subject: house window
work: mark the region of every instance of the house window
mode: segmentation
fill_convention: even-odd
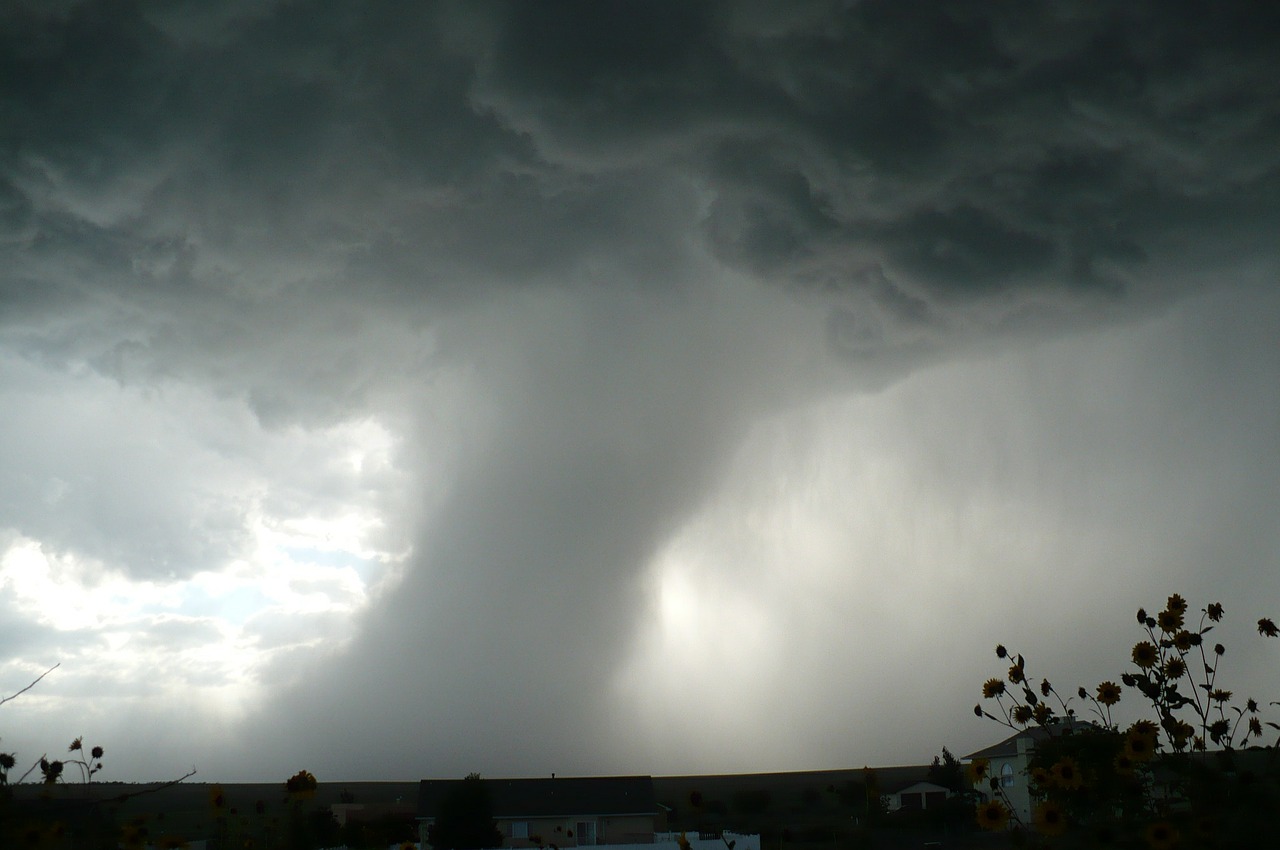
[[[527,821],[513,821],[511,824],[511,837],[518,839],[527,839],[529,834]]]
[[[597,844],[596,823],[593,821],[578,821],[576,825],[577,845],[581,846],[588,845],[593,845]]]
[[[1001,783],[1002,787],[1012,787],[1015,781],[1013,767],[1007,763],[1001,767]]]

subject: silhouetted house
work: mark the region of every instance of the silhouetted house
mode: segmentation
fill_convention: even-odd
[[[904,766],[871,769],[868,775],[874,778],[875,786],[887,812],[925,810],[940,807],[953,794],[951,790],[929,779],[930,765]]]
[[[1008,801],[1015,815],[1025,824],[1031,823],[1031,795],[1029,789],[1029,765],[1037,743],[1049,738],[1049,732],[1039,727],[1032,727],[1018,732],[997,743],[963,757],[964,761],[971,762],[977,759],[986,759],[989,763],[989,776],[999,781],[1000,789],[998,793],[993,791],[988,781],[975,783],[975,788],[984,800],[1003,795]]]
[[[664,827],[655,798],[651,777],[645,776],[505,779],[483,779],[497,828],[503,837],[503,848],[524,848],[540,846],[563,848],[599,845],[653,843],[655,832]],[[417,809],[421,842],[426,845],[428,828],[437,816],[439,805],[453,785],[462,780],[424,780],[420,782]]]

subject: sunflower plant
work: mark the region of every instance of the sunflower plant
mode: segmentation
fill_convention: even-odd
[[[970,780],[991,790],[974,815],[982,828],[1035,836],[1038,841],[1092,847],[1114,842],[1155,848],[1233,844],[1237,837],[1280,836],[1271,813],[1280,809],[1280,738],[1267,742],[1265,729],[1280,731],[1280,724],[1261,719],[1262,707],[1252,696],[1237,704],[1234,693],[1219,682],[1219,666],[1227,650],[1207,637],[1224,617],[1223,605],[1215,602],[1200,609],[1198,621],[1190,621],[1186,599],[1174,593],[1156,615],[1139,608],[1136,619],[1144,635],[1129,651],[1129,665],[1116,682],[1108,679],[1065,696],[1046,678],[1031,676],[1025,657],[998,644],[996,657],[1009,665],[1004,675],[987,679],[980,688],[984,702],[973,707],[976,715],[1016,730],[1032,730],[1036,741],[1025,777],[1033,806],[1027,823],[983,759],[968,765]],[[1122,727],[1113,712],[1127,690],[1135,692],[1151,716]],[[1258,633],[1266,637],[1280,636],[1272,619],[1258,620]]]

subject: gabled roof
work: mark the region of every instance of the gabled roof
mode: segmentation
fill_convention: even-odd
[[[547,817],[643,815],[658,813],[651,776],[622,776],[618,777],[591,777],[492,779],[482,779],[489,794],[494,818],[523,819]],[[419,785],[418,818],[436,818],[438,803],[451,787],[463,780],[422,780]]]
[[[938,791],[950,793],[950,789],[933,781],[925,779],[913,782],[904,786],[895,789],[889,793],[895,794],[906,793],[910,793],[933,792]]]
[[[1050,737],[1048,731],[1042,728],[1036,727],[1019,731],[997,743],[962,757],[963,759],[970,760],[981,758],[987,759],[1008,757],[1018,755],[1018,739],[1027,739],[1030,743],[1029,749],[1034,749],[1035,744]]]
[[[874,777],[878,792],[883,795],[896,793],[917,784],[932,782],[929,778],[930,765],[911,765],[876,768],[864,768],[864,779],[868,772]]]
[[[1026,750],[1033,750],[1037,744],[1057,734],[1074,731],[1096,728],[1095,724],[1085,721],[1076,720],[1062,723],[1050,730],[1039,726],[1031,727],[1021,730],[997,743],[962,757],[965,761],[980,758],[1002,758],[1018,755],[1018,739],[1026,739],[1029,743]]]

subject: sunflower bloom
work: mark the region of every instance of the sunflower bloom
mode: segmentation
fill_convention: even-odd
[[[1206,611],[1208,618],[1214,622],[1218,622],[1222,619],[1224,611],[1223,606],[1219,603],[1212,603],[1207,606]]]
[[[1180,594],[1174,593],[1168,597],[1166,605],[1166,610],[1180,614],[1185,614],[1188,609],[1188,603]]]
[[[982,689],[983,697],[988,699],[1005,694],[1005,685],[1002,680],[995,678],[991,678],[985,682]]]
[[[1024,668],[1018,664],[1014,664],[1009,668],[1008,677],[1010,683],[1015,684],[1022,683],[1025,679]]]
[[[1157,623],[1162,631],[1166,633],[1174,633],[1183,627],[1184,621],[1184,617],[1182,612],[1169,610],[1165,610],[1156,615]]]
[[[1018,705],[1013,708],[1011,715],[1014,722],[1023,725],[1027,725],[1032,719],[1033,713],[1030,707],[1025,705]]]
[[[1148,737],[1154,742],[1158,735],[1159,731],[1159,727],[1154,721],[1143,719],[1134,722],[1129,728],[1129,734],[1142,735]]]
[[[1280,635],[1280,630],[1270,618],[1260,618],[1257,624],[1259,634],[1268,637],[1275,637]]]
[[[1145,837],[1148,844],[1153,850],[1170,850],[1177,846],[1180,836],[1177,830],[1170,824],[1166,822],[1157,822],[1150,825],[1146,830]]]
[[[1192,633],[1184,629],[1177,632],[1173,638],[1173,644],[1180,652],[1186,652],[1190,650],[1194,644],[1194,639]]]
[[[1033,826],[1040,833],[1047,836],[1054,836],[1062,834],[1066,827],[1066,814],[1060,805],[1052,801],[1045,801],[1036,808],[1033,817]]]
[[[1164,665],[1163,672],[1167,678],[1176,680],[1185,675],[1187,671],[1186,664],[1179,658],[1175,657],[1167,660]]]
[[[1256,737],[1261,737],[1263,733],[1261,723],[1258,717],[1254,716],[1249,718],[1248,725],[1248,733]]]
[[[210,805],[213,809],[218,810],[225,808],[226,804],[225,796],[221,785],[211,785],[208,791],[208,797]]]
[[[1120,700],[1121,690],[1120,686],[1110,681],[1104,681],[1097,686],[1097,701],[1103,705],[1110,706],[1114,705]]]
[[[1126,737],[1122,754],[1133,762],[1146,762],[1155,756],[1155,737],[1130,731]]]
[[[1078,764],[1070,757],[1063,757],[1051,767],[1050,771],[1055,785],[1065,790],[1076,790],[1083,786],[1083,779]]]
[[[976,812],[976,820],[981,828],[992,831],[1001,831],[1007,828],[1010,817],[1010,813],[1003,803],[997,800],[993,800],[978,805]]]
[[[1125,750],[1117,754],[1113,762],[1113,766],[1117,775],[1124,777],[1130,777],[1134,776],[1136,760]]]
[[[1218,689],[1214,689],[1210,694],[1210,699],[1219,703],[1224,703],[1229,702],[1232,696],[1232,692],[1228,690]]]
[[[1159,654],[1155,645],[1148,641],[1142,641],[1135,645],[1132,651],[1132,660],[1139,667],[1145,669],[1153,667],[1158,661]]]
[[[966,776],[969,780],[971,784],[978,784],[985,781],[989,775],[989,761],[984,758],[977,758],[966,766]]]
[[[1032,784],[1040,789],[1046,789],[1053,781],[1052,776],[1048,769],[1041,767],[1033,767],[1030,772],[1030,779]]]

